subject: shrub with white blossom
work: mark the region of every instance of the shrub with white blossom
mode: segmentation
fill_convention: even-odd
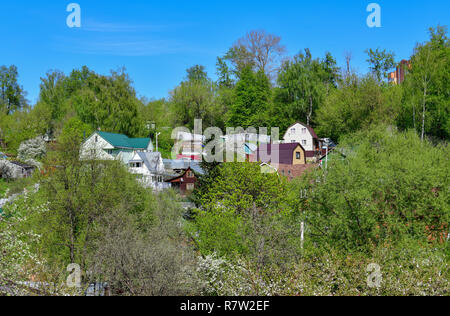
[[[13,176],[13,169],[10,162],[6,160],[2,159],[1,161],[0,159],[0,178],[7,180],[11,179]]]
[[[284,268],[277,266],[259,267],[252,262],[241,259],[230,261],[218,257],[214,254],[200,259],[198,273],[203,282],[203,290],[205,295],[231,296],[372,296],[376,295],[397,296],[450,296],[450,276],[448,260],[441,249],[405,249],[398,251],[386,248],[375,251],[372,257],[359,254],[350,254],[343,256],[334,251],[323,254],[311,254],[307,255],[296,263]],[[367,270],[368,266],[375,263],[380,266],[380,287],[370,287],[368,281],[370,274]]]
[[[11,291],[16,291],[16,285],[21,282],[27,281],[41,264],[32,250],[32,243],[37,241],[40,237],[31,231],[25,232],[17,228],[28,219],[18,214],[11,216],[0,215],[0,287],[7,287]],[[13,205],[9,211],[15,213],[17,206]]]
[[[47,151],[46,146],[46,144],[43,137],[41,136],[37,136],[39,137],[22,142],[18,150],[18,158],[23,161],[33,161],[37,159],[40,159],[45,156]]]

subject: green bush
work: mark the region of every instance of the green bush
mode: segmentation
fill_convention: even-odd
[[[330,162],[328,169],[311,175],[304,183],[309,189],[309,196],[304,202],[309,232],[309,238],[319,244],[351,250],[368,250],[381,246],[394,245],[407,237],[425,244],[432,241],[443,242],[447,236],[450,211],[448,194],[450,167],[448,146],[434,146],[426,141],[422,142],[414,132],[400,133],[382,126],[373,130],[362,132],[342,142],[340,150],[346,153],[347,159]]]

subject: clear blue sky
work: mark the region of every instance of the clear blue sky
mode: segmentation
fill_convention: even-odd
[[[329,50],[337,59],[340,66],[344,66],[344,53],[349,50],[353,55],[353,68],[362,73],[367,71],[364,50],[368,48],[387,48],[395,52],[399,60],[410,56],[416,43],[428,39],[427,28],[438,25],[450,25],[450,0],[374,0],[370,1],[360,0],[268,1],[264,0],[218,1],[179,0],[169,1],[135,0],[122,1],[108,0],[65,0],[18,1],[2,2],[0,13],[0,65],[15,65],[19,67],[20,82],[28,93],[28,98],[33,104],[38,96],[40,79],[48,70],[57,69],[67,73],[84,65],[101,74],[108,74],[110,70],[125,66],[134,82],[138,95],[153,98],[165,97],[185,76],[185,69],[196,64],[205,65],[211,77],[215,78],[215,57],[223,55],[236,39],[253,29],[263,29],[281,36],[290,55],[294,55],[304,48],[310,48],[315,57],[321,57]],[[71,29],[66,26],[66,6],[72,2],[80,4],[82,11],[82,28]],[[368,28],[366,6],[372,2],[380,3],[382,10],[382,28]]]

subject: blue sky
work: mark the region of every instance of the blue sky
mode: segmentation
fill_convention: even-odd
[[[150,98],[164,98],[185,76],[185,70],[192,65],[199,64],[206,66],[210,77],[215,78],[216,57],[224,55],[233,42],[250,30],[263,29],[281,36],[289,54],[293,55],[306,48],[310,48],[315,57],[322,57],[328,50],[334,55],[340,66],[344,67],[344,55],[348,50],[353,56],[353,67],[362,74],[367,71],[364,50],[368,48],[387,48],[395,52],[399,60],[410,56],[416,43],[425,41],[428,37],[427,28],[438,25],[450,25],[450,0],[417,1],[413,0],[358,0],[272,1],[260,0],[222,1],[176,0],[172,1],[130,0],[126,1],[82,0],[65,1],[61,0],[19,1],[3,2],[0,9],[0,65],[15,65],[19,67],[20,82],[28,93],[28,99],[33,103],[38,99],[40,78],[49,70],[58,69],[67,73],[84,65],[101,74],[108,74],[110,70],[125,67],[133,80],[139,96]],[[66,24],[66,6],[72,2],[78,3],[82,10],[82,28],[68,28]],[[382,28],[368,28],[366,22],[367,17],[366,6],[373,1],[381,5],[382,11]]]

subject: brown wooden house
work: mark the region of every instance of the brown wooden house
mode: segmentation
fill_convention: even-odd
[[[194,171],[189,167],[189,168],[184,171],[181,175],[175,178],[166,181],[166,182],[171,183],[172,187],[176,189],[179,189],[182,195],[190,195],[194,190],[195,189],[198,182],[198,179]]]

